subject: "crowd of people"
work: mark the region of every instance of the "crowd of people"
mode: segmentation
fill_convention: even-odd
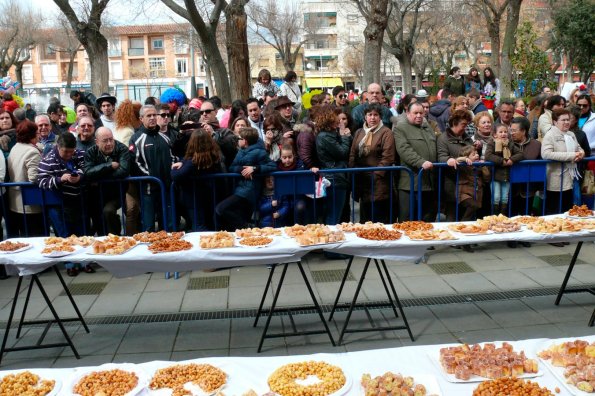
[[[1,181],[36,183],[42,190],[61,193],[64,205],[50,206],[45,214],[39,206],[28,203],[19,187],[10,187],[5,195],[5,217],[9,237],[42,235],[48,232],[43,217],[48,218],[56,235],[123,233],[119,210],[125,215],[125,234],[177,227],[200,231],[219,229],[231,231],[253,225],[280,227],[288,224],[322,222],[331,225],[348,220],[385,222],[404,221],[417,217],[417,195],[411,189],[410,175],[396,168],[353,173],[346,169],[400,166],[412,171],[414,189],[419,185],[422,219],[433,222],[441,215],[447,220],[468,220],[490,213],[518,214],[540,210],[533,206],[534,197],[546,194],[546,213],[565,211],[580,199],[581,177],[588,168],[580,162],[595,148],[595,118],[592,95],[585,90],[574,89],[569,100],[546,90],[528,103],[500,98],[500,82],[489,67],[482,73],[473,67],[464,78],[455,66],[435,98],[423,90],[404,96],[394,107],[379,83],[371,83],[354,104],[349,102],[354,95],[341,86],[311,97],[311,107],[305,108],[295,72],[288,72],[279,89],[266,69],[261,71],[251,97],[239,99],[224,107],[217,96],[192,98],[181,106],[174,102],[162,103],[152,96],[143,104],[117,98],[105,92],[99,96],[75,91],[71,94],[77,119],[68,124],[64,106],[54,97],[45,113],[36,115],[33,122],[4,108],[0,113],[0,146],[7,161],[0,161]],[[547,189],[542,193],[543,185],[510,185],[513,164],[526,159],[549,159],[558,161],[547,165]],[[311,171],[313,195],[276,195],[274,171]],[[156,182],[122,182],[118,189],[100,182],[123,179],[130,176],[151,176],[161,181],[165,194]],[[492,112],[484,104],[487,92],[497,106]],[[164,215],[163,208],[176,207],[176,216]],[[232,172],[236,177],[208,177]],[[445,163],[440,179],[437,163]],[[356,208],[360,218],[350,219]],[[176,194],[168,194],[174,182]],[[328,169],[346,171],[325,173]],[[494,166],[480,166],[485,161]]]

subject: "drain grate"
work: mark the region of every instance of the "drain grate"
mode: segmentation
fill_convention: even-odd
[[[228,288],[229,284],[229,276],[215,276],[211,277],[206,277],[190,278],[187,288],[187,290],[198,290],[219,289]]]
[[[553,266],[568,266],[572,258],[572,254],[562,254],[558,255],[554,255],[538,256],[538,258]],[[586,264],[586,262],[580,259],[576,259],[576,264]]]
[[[338,269],[339,270],[311,270],[311,274],[313,278],[316,283],[341,282],[345,272],[346,271]],[[351,272],[349,272],[347,277],[347,281],[355,281],[355,278]]]
[[[449,262],[441,263],[429,264],[430,268],[439,275],[456,274],[469,273],[476,272],[468,264],[462,261],[456,262]]]
[[[254,307],[247,309],[236,309],[196,312],[127,315],[84,318],[88,325],[102,325],[148,323],[178,322],[204,320],[255,318],[257,311]],[[404,307],[417,307],[421,306],[470,303],[485,301],[497,301],[528,298],[533,297],[553,296],[557,295],[559,289],[555,287],[547,288],[523,289],[498,292],[482,293],[473,293],[458,295],[435,296],[400,300]],[[585,289],[595,290],[595,284],[590,285],[572,286],[566,287],[566,293],[585,292]],[[378,309],[386,307],[386,301],[371,301],[366,303],[366,309]],[[297,307],[291,311],[295,315],[317,313],[314,309],[307,307]],[[320,306],[324,313],[330,313],[332,305],[326,304]],[[339,304],[336,311],[343,312],[348,310],[348,304]],[[80,322],[64,322],[64,326],[79,326]],[[6,321],[0,322],[0,328],[6,328]],[[31,327],[42,327],[46,324],[36,324]],[[359,307],[355,309],[363,311],[364,307]],[[284,313],[274,313],[276,317]]]
[[[90,282],[88,283],[71,283],[68,287],[72,295],[99,295],[107,285],[107,282]],[[62,291],[60,295],[62,296],[66,296],[65,291]]]

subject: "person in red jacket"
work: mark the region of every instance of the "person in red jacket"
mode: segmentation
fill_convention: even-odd
[[[19,107],[18,103],[14,100],[12,94],[8,92],[4,92],[3,97],[3,101],[2,108],[6,111],[7,111],[11,113]]]

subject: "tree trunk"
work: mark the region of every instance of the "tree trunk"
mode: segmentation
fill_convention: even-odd
[[[225,9],[226,19],[226,30],[227,52],[229,68],[231,95],[229,103],[231,103],[231,98],[248,98],[251,92],[250,87],[249,51],[247,41],[247,16],[245,12],[245,1],[232,1],[230,5]]]
[[[388,0],[376,0],[370,3],[370,17],[364,30],[365,45],[364,50],[363,83],[364,88],[372,82],[381,83],[381,79],[380,68],[383,39],[388,19],[387,13],[388,5]]]
[[[77,53],[77,51],[72,51],[70,52],[69,53],[69,60],[67,74],[66,90],[68,93],[71,89],[72,82],[73,76],[74,61],[76,57]]]
[[[15,69],[16,81],[20,83],[21,84],[20,86],[22,89],[23,83],[23,79],[22,75],[23,63],[21,62],[16,62],[15,65]]]
[[[502,48],[502,57],[500,73],[501,89],[500,97],[501,101],[505,99],[510,98],[512,90],[512,67],[511,58],[514,54],[516,43],[516,33],[520,17],[520,11],[522,0],[512,0],[508,7],[506,26],[504,40]]]
[[[108,43],[106,38],[102,34],[97,34],[93,37],[89,37],[89,39],[85,46],[89,58],[89,62],[91,69],[91,91],[98,96],[102,93],[109,92],[109,74],[108,51]]]
[[[488,23],[488,33],[490,38],[491,46],[491,62],[490,62],[496,76],[499,77],[500,75],[500,64],[501,66],[500,57],[500,24],[501,18],[497,18],[495,17],[492,23]]]
[[[412,93],[412,67],[411,56],[406,53],[403,53],[403,56],[398,58],[400,66],[402,79],[402,91],[404,95]]]

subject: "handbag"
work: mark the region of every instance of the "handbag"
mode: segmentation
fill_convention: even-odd
[[[329,181],[326,177],[320,176],[319,175],[319,179],[315,182],[315,194],[307,194],[306,196],[310,198],[317,198],[315,199],[326,197],[327,193],[327,189],[331,184],[330,179]]]
[[[584,174],[584,177],[581,188],[581,193],[584,195],[590,195],[595,194],[595,176],[592,170],[586,170]]]

